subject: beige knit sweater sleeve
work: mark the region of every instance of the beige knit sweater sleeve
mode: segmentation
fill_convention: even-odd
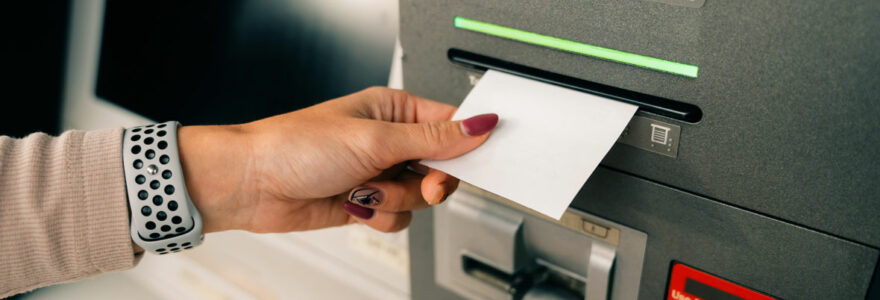
[[[20,140],[0,135],[0,298],[53,284],[77,280],[105,272],[129,269],[135,265],[139,256],[135,254],[129,234],[128,208],[123,175],[121,146],[123,129],[109,129],[94,131],[68,131],[55,138],[38,132]]]

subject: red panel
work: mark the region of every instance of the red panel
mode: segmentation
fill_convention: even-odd
[[[685,292],[685,284],[687,279],[695,280],[731,295],[744,299],[774,300],[776,299],[752,290],[701,271],[694,269],[682,264],[674,264],[672,271],[667,299],[672,300],[713,300],[700,298]]]

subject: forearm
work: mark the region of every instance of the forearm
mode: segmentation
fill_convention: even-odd
[[[47,285],[80,279],[103,272],[128,269],[134,266],[136,258],[128,232],[129,227],[121,155],[122,129],[113,129],[87,132],[69,131],[58,137],[51,137],[44,134],[34,134],[22,139],[0,137],[0,298]]]

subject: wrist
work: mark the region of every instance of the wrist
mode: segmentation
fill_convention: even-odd
[[[250,165],[250,148],[239,126],[183,126],[178,129],[178,145],[183,172],[190,198],[202,217],[203,223],[203,233],[237,229],[246,229],[250,219],[247,205],[248,176]]]

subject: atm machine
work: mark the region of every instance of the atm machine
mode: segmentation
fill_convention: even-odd
[[[486,70],[497,70],[640,106],[637,113],[601,165],[584,186],[561,220],[548,219],[505,199],[465,184],[442,205],[417,214],[410,228],[411,288],[413,299],[859,299],[880,297],[878,262],[880,236],[880,78],[880,2],[868,1],[558,0],[535,1],[465,0],[433,1],[401,0],[400,7],[403,78],[406,89],[417,95],[458,105]]]

